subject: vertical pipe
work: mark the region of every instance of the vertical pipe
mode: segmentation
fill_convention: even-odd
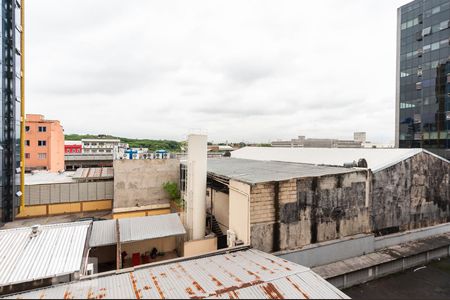
[[[190,238],[194,240],[205,238],[206,226],[206,201],[207,167],[207,135],[191,134],[188,137],[188,165],[187,188],[188,205],[187,209],[188,219],[188,226],[190,230]]]
[[[20,190],[22,194],[20,198],[20,212],[23,213],[25,206],[25,37],[25,8],[24,4],[25,0],[20,0],[21,8],[21,26],[22,30],[21,37],[21,90],[21,117],[20,152],[20,164],[21,168],[20,181]]]

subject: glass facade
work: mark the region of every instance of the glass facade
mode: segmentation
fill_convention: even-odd
[[[1,66],[1,81],[0,139],[0,192],[1,196],[0,207],[0,222],[12,221],[17,212],[19,202],[19,198],[16,194],[20,187],[19,183],[20,177],[16,169],[20,167],[20,133],[21,99],[21,36],[22,32],[21,23],[21,8],[19,0],[0,0],[3,6],[0,11],[1,17],[1,56],[0,60]]]
[[[396,129],[397,145],[401,148],[425,148],[449,159],[450,151],[450,49],[450,0],[417,0],[400,7],[398,14],[399,18],[397,58],[398,62],[397,69],[398,73],[397,92],[397,119]]]

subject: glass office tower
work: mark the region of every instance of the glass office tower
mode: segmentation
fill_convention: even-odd
[[[19,198],[16,193],[19,191],[19,175],[18,169],[20,166],[20,118],[21,100],[20,87],[21,79],[20,56],[21,34],[22,30],[21,25],[21,9],[19,0],[0,0],[2,4],[1,13],[1,79],[0,142],[0,192],[1,196],[0,207],[0,222],[7,222],[13,220],[17,212],[19,202]]]
[[[396,114],[396,146],[402,148],[424,148],[449,159],[450,155],[450,46],[450,0],[416,0],[398,8],[397,61]]]

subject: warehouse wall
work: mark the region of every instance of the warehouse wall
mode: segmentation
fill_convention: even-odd
[[[447,162],[425,152],[422,152],[391,167],[373,174],[372,187],[372,211],[371,216],[373,231],[383,233],[401,231],[429,226],[450,221],[450,164]]]
[[[114,208],[122,208],[135,207],[159,204],[169,204],[169,195],[163,190],[163,184],[169,181],[179,183],[179,178],[180,164],[179,160],[173,159],[158,159],[154,160],[114,160]]]
[[[287,181],[258,184],[251,188],[251,245],[263,251],[270,252],[297,248],[307,245],[361,233],[371,233],[370,226],[369,209],[366,205],[366,184],[367,172],[363,171],[312,178],[296,179]]]
[[[52,184],[30,185],[25,185],[25,201],[27,206],[32,205],[37,205],[61,203],[90,201],[103,200],[113,200],[113,180],[110,181],[87,182],[73,183],[58,183]]]

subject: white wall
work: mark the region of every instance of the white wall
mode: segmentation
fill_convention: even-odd
[[[229,224],[230,229],[236,233],[238,239],[242,240],[244,243],[249,244],[250,242],[250,230],[249,209],[249,205],[250,185],[233,180],[230,180],[229,199],[229,217],[230,215]]]

